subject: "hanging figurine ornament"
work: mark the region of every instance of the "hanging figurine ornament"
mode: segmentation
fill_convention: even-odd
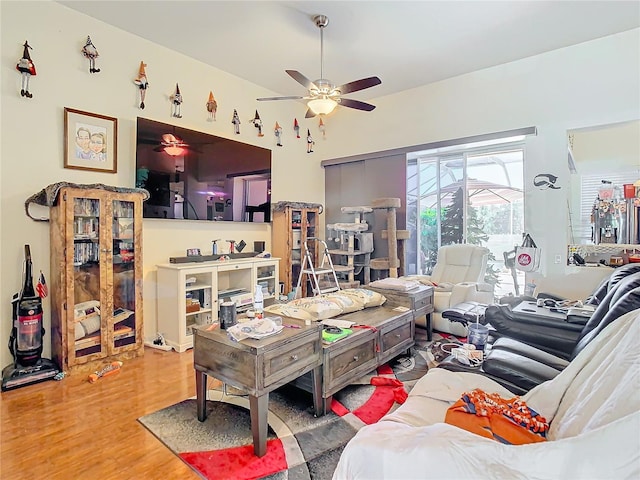
[[[99,55],[98,50],[92,42],[90,36],[87,36],[86,43],[82,49],[82,53],[85,57],[89,59],[89,73],[97,73],[101,71],[99,68],[95,68],[95,60]]]
[[[183,100],[180,91],[179,86],[176,82],[176,89],[174,94],[170,98],[172,102],[172,116],[176,118],[182,118],[181,111],[181,105]]]
[[[31,98],[34,96],[29,92],[29,83],[30,77],[36,75],[36,71],[35,66],[30,56],[29,51],[32,47],[27,43],[29,42],[25,40],[22,58],[19,61],[16,66],[16,69],[20,72],[22,77],[21,88],[21,96]]]
[[[296,138],[300,138],[300,128],[298,123],[297,118],[294,118],[294,125],[293,127],[296,134]]]
[[[277,139],[277,146],[283,147],[281,146],[283,146],[281,142],[282,128],[278,123],[276,120],[274,131],[274,133]]]
[[[326,140],[326,130],[325,125],[322,119],[322,116],[320,116],[319,119],[319,129],[322,134],[323,138],[323,140]]]
[[[147,89],[149,84],[147,79],[145,67],[148,65],[141,61],[140,63],[138,75],[134,81],[135,84],[138,85],[140,93],[140,101],[139,108],[144,110],[145,104],[144,102],[145,98]]]
[[[258,111],[256,109],[254,119],[251,121],[258,130],[258,137],[263,137],[264,135],[262,131],[262,121],[260,118]]]
[[[233,114],[232,122],[231,122],[234,126],[234,130],[235,134],[240,134],[240,123],[241,123],[236,109],[234,109]]]
[[[217,103],[213,95],[212,91],[210,91],[208,100],[206,104],[206,107],[208,114],[209,112],[208,121],[215,121],[216,119],[217,107]]]
[[[307,153],[313,153],[313,149],[312,149],[315,142],[314,142],[309,129],[307,129]]]

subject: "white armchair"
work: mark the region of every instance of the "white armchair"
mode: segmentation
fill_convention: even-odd
[[[442,246],[438,251],[438,258],[431,275],[415,275],[409,277],[428,285],[434,285],[434,311],[432,319],[432,328],[436,330],[460,336],[466,336],[468,332],[466,327],[457,322],[451,322],[447,319],[442,317],[442,312],[448,308],[463,302],[472,301],[487,304],[493,303],[494,297],[493,285],[484,282],[485,274],[489,251],[487,248],[474,245],[462,244]]]

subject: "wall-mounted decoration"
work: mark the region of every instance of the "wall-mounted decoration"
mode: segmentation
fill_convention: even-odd
[[[140,93],[140,100],[139,109],[145,109],[144,99],[145,101],[146,90],[149,84],[147,79],[145,67],[148,65],[141,61],[140,63],[138,75],[134,81],[135,84],[138,85]]]
[[[558,178],[557,176],[550,174],[545,173],[541,174],[537,174],[533,181],[534,186],[539,187],[537,188],[541,190],[552,189],[561,189],[561,187],[554,185]]]
[[[233,113],[232,122],[231,122],[234,126],[234,133],[236,134],[240,134],[240,121],[239,116],[236,109],[234,109]]]
[[[85,58],[89,59],[89,73],[97,73],[101,71],[101,69],[95,67],[95,60],[99,55],[98,50],[92,42],[90,36],[87,36],[86,42],[84,46],[81,51]]]
[[[309,129],[307,129],[307,153],[312,153],[313,151],[313,149],[312,149],[315,142],[314,142],[311,134]]]
[[[326,140],[326,128],[321,115],[319,118],[319,129],[322,134],[323,138],[323,140]]]
[[[274,131],[274,133],[277,139],[277,146],[283,146],[281,142],[282,130],[282,128],[276,120]]]
[[[81,111],[64,107],[64,168],[113,173],[117,173],[117,118]]]
[[[251,121],[256,129],[258,129],[258,137],[263,137],[264,135],[262,131],[262,121],[260,118],[258,111],[256,109],[254,119]]]
[[[206,104],[206,107],[208,114],[209,112],[208,121],[215,121],[216,119],[217,107],[217,103],[213,95],[212,91],[210,91],[208,100]]]
[[[28,43],[28,41],[25,41],[24,45],[22,58],[18,62],[16,66],[17,70],[21,73],[22,78],[21,87],[21,96],[31,98],[34,96],[29,92],[29,80],[32,75],[36,75],[36,71],[35,66],[30,56],[29,49],[33,49]]]
[[[293,127],[296,134],[296,138],[300,138],[300,128],[298,123],[297,118],[294,118],[294,125]]]
[[[182,118],[181,111],[181,105],[183,100],[182,96],[180,92],[179,86],[176,82],[176,88],[174,94],[170,98],[172,102],[172,116],[176,118]]]

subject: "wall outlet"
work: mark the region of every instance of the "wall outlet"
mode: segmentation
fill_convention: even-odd
[[[554,260],[555,264],[560,264],[562,261],[562,255],[558,254],[556,255]]]

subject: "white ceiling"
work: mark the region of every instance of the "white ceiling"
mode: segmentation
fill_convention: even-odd
[[[355,99],[365,100],[409,89],[462,74],[639,27],[640,23],[640,1],[632,1],[527,1],[240,1],[111,1],[91,0],[57,2],[112,25],[184,54],[282,95],[305,95],[305,89],[285,73],[285,69],[297,70],[312,80],[320,78],[320,33],[312,19],[315,14],[328,15],[330,24],[324,29],[324,77],[338,85],[377,74],[382,80],[382,85],[348,95]],[[101,39],[94,39],[99,50]]]

